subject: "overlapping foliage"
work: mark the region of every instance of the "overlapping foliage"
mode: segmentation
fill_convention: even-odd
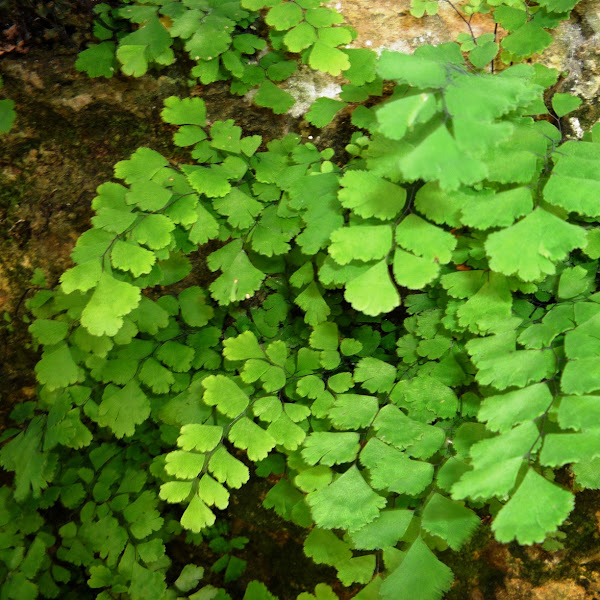
[[[278,114],[285,113],[295,102],[291,94],[275,85],[296,73],[299,65],[297,59],[290,60],[290,53],[300,56],[301,63],[321,72],[337,75],[350,68],[354,50],[343,50],[338,47],[348,44],[357,34],[351,27],[339,25],[344,19],[336,10],[321,5],[321,0],[295,0],[290,2],[278,0],[124,0],[117,9],[101,2],[94,10],[100,16],[94,27],[94,35],[101,41],[80,53],[76,67],[94,77],[112,77],[116,70],[137,77],[146,73],[150,66],[159,67],[175,63],[177,51],[184,50],[195,64],[191,70],[192,83],[210,84],[216,81],[231,80],[230,93],[242,95],[257,87],[254,101],[260,106],[268,107]],[[264,21],[269,28],[267,41],[259,35],[259,11],[265,9]],[[141,25],[131,32],[131,24]]]
[[[528,58],[545,50],[551,43],[553,38],[548,30],[556,27],[560,21],[567,19],[579,0],[543,0],[533,3],[522,0],[468,0],[455,5],[451,0],[411,0],[411,14],[416,17],[438,14],[441,5],[445,5],[458,13],[467,26],[468,32],[461,33],[457,38],[463,51],[468,52],[471,59],[482,66],[488,63],[497,53],[501,46],[502,50],[500,57],[504,64],[510,64]],[[507,33],[499,43],[494,34],[486,33],[476,37],[471,26],[471,19],[478,14],[491,14],[495,23]]]
[[[573,510],[573,492],[554,482],[554,470],[569,464],[578,487],[598,489],[600,460],[598,346],[600,335],[600,298],[595,285],[600,248],[597,201],[600,142],[597,127],[582,141],[564,141],[558,119],[578,106],[578,99],[556,93],[547,107],[543,92],[556,82],[557,72],[538,65],[518,64],[492,75],[456,44],[421,47],[412,55],[363,51],[341,102],[359,102],[382,91],[384,81],[394,82],[394,92],[378,105],[354,109],[348,162],[340,167],[330,149],[320,150],[293,133],[265,145],[259,136],[246,136],[232,120],[208,122],[202,99],[169,97],[162,113],[165,122],[177,126],[174,144],[190,149],[194,163],[174,167],[157,152],[145,147],[115,166],[115,180],[99,186],[91,229],[79,238],[58,289],[39,292],[29,305],[36,318],[30,331],[44,351],[37,367],[40,401],[18,407],[13,415],[24,427],[8,434],[0,463],[15,474],[14,489],[2,489],[4,598],[69,597],[71,586],[84,580],[100,599],[225,598],[225,592],[201,586],[202,569],[188,564],[176,580],[164,544],[180,534],[195,542],[253,473],[279,477],[263,502],[283,517],[309,529],[304,552],[317,563],[334,566],[343,585],[364,584],[359,600],[441,599],[454,576],[432,550],[462,547],[479,525],[481,509],[493,512],[492,530],[500,542],[538,543],[553,535]],[[190,256],[210,240],[214,249],[206,259],[215,279],[205,288],[195,278]],[[308,118],[328,123],[340,106],[318,100]],[[56,529],[38,513],[59,504],[67,509]],[[246,600],[273,597],[256,581],[247,588]],[[321,585],[301,600],[336,598],[329,587]]]

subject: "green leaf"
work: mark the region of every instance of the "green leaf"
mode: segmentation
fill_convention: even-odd
[[[308,63],[312,69],[335,76],[339,75],[351,67],[347,54],[343,51],[334,47],[328,43],[317,39],[313,45],[308,58]],[[317,33],[319,38],[323,38],[322,30]]]
[[[503,543],[507,543],[515,539],[521,544],[528,545],[541,542],[546,538],[547,534],[557,530],[558,526],[565,520],[574,507],[574,501],[573,494],[550,482],[531,468],[530,468],[519,487],[507,504],[499,511],[492,525],[496,538]],[[532,504],[531,498],[536,498],[536,502]]]
[[[199,194],[203,194],[211,198],[217,198],[225,196],[231,189],[229,173],[225,167],[225,161],[221,164],[208,167],[199,166],[190,168],[188,166],[187,179],[190,184]]]
[[[438,111],[437,103],[433,94],[421,93],[422,94],[406,96],[386,103],[377,110],[376,116],[380,127],[380,131],[387,137],[396,140],[402,139],[406,134],[408,130],[412,129],[415,125],[426,122],[434,116]]]
[[[360,449],[358,433],[313,432],[306,438],[302,452],[303,459],[310,465],[320,464],[330,466],[354,461]]]
[[[160,361],[172,370],[178,372],[188,372],[195,354],[194,349],[184,344],[170,340],[165,342],[157,349],[156,356]]]
[[[122,388],[111,385],[106,387],[100,404],[98,408],[97,421],[100,426],[109,427],[117,438],[134,435],[135,431],[135,426],[144,422],[150,416],[150,402],[141,389],[133,380]]]
[[[166,457],[165,470],[169,475],[174,475],[181,479],[193,480],[198,476],[204,467],[206,458],[204,454],[200,454],[191,452],[177,450],[169,453]]]
[[[558,410],[558,423],[564,429],[586,430],[595,428],[595,425],[598,421],[597,416],[600,409],[599,396],[563,396],[560,400],[560,404]]]
[[[300,231],[299,220],[296,218],[284,218],[277,216],[277,206],[270,206],[263,211],[257,226],[256,225],[251,234],[251,241],[253,249],[262,255],[270,257],[274,255],[280,255],[288,253],[291,247],[289,241]]]
[[[266,275],[254,267],[243,249],[242,240],[235,240],[222,248],[212,253],[208,258],[208,266],[212,270],[222,269],[222,274],[209,287],[212,296],[219,304],[224,305],[237,301],[247,299],[258,290],[265,276]]]
[[[273,81],[283,81],[289,78],[293,74],[297,71],[298,66],[296,62],[292,61],[282,61],[280,62],[276,62],[268,66],[266,73],[269,78]]]
[[[394,547],[402,538],[407,531],[413,517],[413,511],[402,509],[382,510],[378,517],[372,522],[357,530],[352,532],[350,535],[354,548],[361,550],[372,550],[383,549],[389,547]]]
[[[254,102],[259,106],[270,108],[275,114],[285,114],[294,105],[295,101],[293,97],[287,92],[278,87],[272,82],[267,80],[259,87],[254,97]]]
[[[135,310],[131,312],[129,316],[140,331],[149,333],[155,336],[158,330],[167,326],[169,314],[161,306],[142,295],[139,306]]]
[[[304,542],[304,551],[307,556],[313,559],[315,563],[333,566],[348,561],[352,556],[352,552],[349,545],[338,537],[331,531],[317,527],[313,527]]]
[[[76,383],[79,378],[79,370],[67,343],[62,342],[45,350],[40,361],[36,364],[35,369],[38,381],[46,386],[48,390],[53,390],[63,388]]]
[[[456,190],[462,185],[473,185],[486,177],[487,171],[486,167],[482,161],[465,153],[452,136],[443,122],[430,133],[412,150],[399,160],[398,165],[406,179],[410,181],[421,179],[428,181],[438,181],[441,188],[450,191]]]
[[[298,596],[297,600],[339,600],[339,598],[333,591],[330,586],[326,584],[321,583],[316,585],[315,590],[315,595],[304,592]]]
[[[379,392],[386,393],[391,390],[397,375],[396,368],[392,365],[379,359],[371,357],[363,357],[358,363],[354,371],[354,380],[359,383],[362,383],[362,387],[373,393]]]
[[[123,317],[137,307],[141,298],[140,289],[126,282],[117,280],[105,272],[101,276],[93,295],[84,309],[81,316],[81,324],[93,335],[99,336],[104,335],[114,336],[119,330],[123,324]]]
[[[544,189],[544,198],[550,203],[585,216],[596,217],[600,215],[597,204],[592,200],[600,188],[599,176],[595,168],[600,154],[597,144],[590,142],[576,142],[570,141],[560,146],[559,152],[554,157],[555,165],[550,178]]]
[[[391,311],[400,305],[400,296],[390,276],[388,266],[385,259],[374,264],[361,274],[349,281],[346,285],[344,297],[351,304],[353,308],[367,315],[374,316]]]
[[[324,299],[317,283],[313,281],[295,298],[294,302],[305,311],[305,320],[307,324],[315,326],[327,319],[331,311],[329,306]]]
[[[437,14],[439,6],[436,0],[411,0],[411,4],[410,13],[413,17],[418,18],[422,18],[425,14],[429,15],[433,15]]]
[[[576,0],[542,0],[538,3],[542,6],[546,6],[549,11],[561,13],[565,12],[569,12],[573,9],[576,4]]]
[[[322,128],[330,124],[341,109],[347,106],[347,103],[330,98],[322,97],[313,102],[309,110],[305,115],[306,120],[311,124],[316,127]]]
[[[359,216],[365,218],[375,217],[382,220],[388,220],[396,217],[404,207],[406,199],[406,190],[401,187],[375,175],[369,171],[349,171],[342,176],[341,183],[343,187],[339,193],[340,202],[346,208],[350,209]]]
[[[153,181],[144,181],[140,180],[132,183],[130,187],[130,191],[125,194],[125,202],[129,205],[135,204],[139,210],[153,212],[163,209],[172,197],[172,193],[167,189],[161,185]]]
[[[540,456],[540,464],[557,467],[569,463],[583,462],[592,460],[600,456],[600,437],[597,430],[592,430],[579,433],[548,434],[544,439],[544,444]]]
[[[118,234],[123,233],[129,230],[132,224],[136,221],[137,215],[131,212],[129,208],[123,210],[110,208],[102,208],[97,211],[96,216],[92,217],[92,223],[94,227],[105,230],[109,232]]]
[[[456,313],[459,325],[475,333],[484,333],[492,331],[506,329],[506,324],[512,316],[512,296],[507,279],[503,276],[491,273],[478,291],[468,299],[466,303],[462,304]]]
[[[331,233],[331,244],[329,248],[329,254],[339,264],[344,265],[354,260],[367,261],[384,258],[391,249],[392,245],[392,229],[390,225],[360,226],[343,227]],[[356,243],[357,238],[361,240],[361,244]]]
[[[487,422],[487,427],[493,431],[505,432],[510,430],[515,425],[535,420],[549,409],[554,399],[546,383],[540,383],[500,395],[490,396],[484,399],[478,414],[478,419],[483,422]]]
[[[215,57],[221,54],[229,49],[232,41],[231,36],[224,28],[220,29],[209,23],[205,22],[196,27],[194,33],[191,38],[186,41],[185,48],[188,52],[193,60],[197,61],[201,60],[206,61],[210,61]]]
[[[204,575],[204,568],[193,564],[186,564],[183,568],[178,578],[175,580],[174,584],[181,592],[188,592],[195,588]]]
[[[301,443],[305,440],[306,434],[304,430],[290,419],[286,412],[282,412],[279,417],[272,422],[267,429],[267,432],[275,439],[276,443],[284,447],[288,450],[293,451],[297,450]]]
[[[96,44],[79,53],[78,57],[75,63],[75,68],[79,71],[85,71],[89,77],[102,77],[111,78],[118,66],[115,56],[115,44],[111,41],[105,41],[98,44]]]
[[[161,117],[165,122],[177,125],[196,125],[202,127],[206,126],[206,107],[204,101],[200,98],[182,98],[172,96],[165,99],[164,104],[165,108],[161,112]]]
[[[198,496],[209,506],[215,506],[221,510],[226,509],[229,503],[229,493],[226,488],[212,478],[208,474],[204,474],[201,478],[198,485]]]
[[[150,357],[144,361],[143,365],[138,374],[138,379],[145,385],[152,389],[155,394],[163,394],[168,393],[175,380],[173,374],[156,360]]]
[[[237,336],[228,338],[223,343],[224,349],[223,353],[226,358],[233,361],[245,360],[253,358],[258,359],[265,359],[265,354],[259,345],[255,334],[250,331],[247,331]]]
[[[281,2],[269,10],[266,16],[266,23],[276,30],[288,30],[297,25],[303,20],[304,16],[302,9],[295,2]]]
[[[130,159],[117,162],[114,168],[115,176],[118,178],[123,179],[130,184],[137,180],[150,179],[162,168],[168,166],[168,161],[161,155],[157,152],[148,148],[141,147],[134,152]]]
[[[192,490],[193,481],[171,481],[161,485],[160,490],[160,498],[170,503],[177,503],[185,501],[189,496]]]
[[[48,459],[48,454],[42,452],[42,438],[45,420],[39,415],[31,421],[25,431],[21,432],[0,450],[0,463],[6,470],[15,471],[14,497],[17,502],[22,502],[32,494],[34,498],[39,498],[40,492],[48,487],[48,481],[51,477],[51,469]]]
[[[222,440],[223,432],[223,427],[212,425],[187,424],[181,427],[181,433],[177,441],[178,445],[186,451],[192,450],[196,450],[200,452],[207,452],[214,449]]]
[[[587,489],[600,489],[600,459],[591,459],[593,460],[581,462],[572,466],[571,469],[576,478],[577,485]]]
[[[487,191],[483,193],[465,195],[462,207],[462,222],[467,226],[483,230],[495,227],[506,227],[510,225],[518,218],[530,214],[533,204],[531,190],[525,187],[517,187],[505,191],[494,193]]]
[[[339,333],[337,325],[335,323],[327,322],[315,325],[310,335],[309,342],[311,347],[320,350],[337,350],[339,342]]]
[[[418,256],[416,256],[397,247],[394,252],[393,267],[394,279],[398,285],[414,289],[422,289],[428,284],[435,280],[439,274],[440,270],[439,264]]]
[[[552,98],[552,106],[554,111],[559,118],[577,109],[582,103],[582,99],[567,93],[556,93]]]
[[[350,83],[357,86],[361,86],[374,80],[376,76],[377,53],[372,50],[363,48],[346,48],[345,51],[350,61],[350,68],[344,71],[343,76],[350,81]]]
[[[456,246],[456,238],[451,234],[436,226],[431,224],[414,214],[410,214],[402,220],[396,229],[396,240],[403,248],[427,259],[431,260],[444,264],[450,261],[452,256],[452,252]]]
[[[561,390],[567,394],[587,394],[600,389],[600,374],[595,367],[595,363],[596,357],[592,358],[581,358],[578,360],[570,360],[566,365],[563,371],[560,384]]]
[[[11,129],[15,119],[16,115],[14,109],[15,103],[11,100],[5,99],[0,101],[0,134],[7,133]]]
[[[133,239],[153,250],[162,249],[171,243],[172,237],[171,233],[175,227],[174,223],[167,216],[160,214],[151,214],[146,216],[136,225],[131,234]]]
[[[491,121],[511,111],[519,103],[527,105],[537,97],[541,91],[537,86],[533,85],[521,77],[512,77],[510,71],[499,77],[487,74],[471,75],[465,75],[458,78],[446,89],[445,98],[448,111],[455,117],[460,117],[468,119],[477,119],[481,121]]]
[[[121,64],[121,68],[124,74],[136,77],[140,77],[146,73],[148,68],[148,63],[149,57],[147,51],[148,45],[128,45],[120,44],[116,51],[116,57]]]
[[[442,537],[453,550],[458,550],[468,540],[480,523],[479,517],[472,511],[459,502],[450,499],[436,492],[426,503],[422,516],[422,526],[428,533]]]
[[[404,556],[399,566],[382,582],[380,595],[383,600],[436,600],[442,597],[443,593],[449,590],[453,581],[452,571],[438,559],[422,540],[419,536],[412,544]],[[423,572],[427,573],[427,577],[422,576]]]
[[[205,390],[203,398],[206,404],[210,406],[216,406],[221,413],[229,417],[233,418],[239,415],[248,407],[249,401],[248,397],[232,380],[225,376],[220,375],[210,375],[201,382]]]
[[[483,44],[479,44],[469,52],[469,61],[477,68],[482,69],[484,68],[493,61],[497,54],[499,49],[499,45],[493,41],[490,41]]]
[[[134,242],[125,242],[117,239],[110,254],[113,267],[125,271],[130,271],[134,277],[150,273],[156,261],[156,257],[154,253],[140,246]]]
[[[283,42],[290,52],[299,53],[312,45],[316,41],[317,37],[315,28],[307,22],[303,21],[288,31],[283,38]]]
[[[246,450],[249,458],[255,462],[263,460],[276,445],[276,440],[266,431],[247,418],[242,418],[234,423],[229,431],[228,436],[229,440],[238,448]]]
[[[307,495],[306,499],[310,507],[314,519],[318,526],[327,529],[345,529],[349,531],[353,531],[375,520],[386,503],[385,499],[374,492],[365,481],[360,471],[356,466],[352,466],[332,483],[327,486]]]
[[[510,32],[524,25],[527,21],[527,13],[522,10],[508,6],[499,5],[494,12],[494,18],[495,22],[501,25],[505,29]]]
[[[139,495],[135,500],[124,509],[123,515],[128,523],[130,530],[135,538],[142,539],[150,535],[153,531],[157,531],[162,527],[164,520],[160,517],[160,513],[156,509],[158,499],[153,492],[146,490]]]
[[[194,495],[190,503],[184,512],[181,518],[181,525],[194,533],[198,533],[207,527],[212,526],[214,523],[216,518],[214,514],[200,498],[198,495]]]
[[[216,211],[227,217],[227,220],[230,225],[239,229],[244,229],[254,224],[257,217],[263,209],[263,205],[237,188],[234,188],[222,198],[216,200],[212,203]]]
[[[526,217],[510,227],[489,235],[485,247],[492,270],[508,275],[516,275],[524,281],[535,281],[546,275],[554,274],[556,263],[564,259],[573,249],[582,247],[586,244],[585,233],[581,228],[566,222],[549,212],[538,207]]]
[[[34,600],[39,597],[38,594],[38,586],[27,579],[23,573],[15,572],[17,573],[12,574],[9,583],[5,586],[2,586],[8,588],[6,593],[8,598],[14,598],[20,600]]]
[[[415,199],[415,206],[419,212],[432,221],[439,224],[446,224],[452,227],[458,227],[462,226],[462,221],[461,210],[465,200],[465,196],[459,192],[449,193],[444,190],[436,183],[425,183],[417,192]]]
[[[590,291],[593,283],[590,279],[588,271],[584,267],[577,265],[579,266],[564,269],[559,280],[558,293],[558,297],[564,299],[573,298],[583,293]]]
[[[379,409],[379,404],[376,397],[356,394],[338,394],[332,408],[328,411],[328,415],[333,425],[338,429],[346,429],[351,430],[369,427]]]
[[[263,583],[256,581],[252,581],[247,585],[246,591],[242,600],[277,600],[277,598],[269,592],[267,588]]]
[[[441,429],[410,418],[394,405],[388,404],[379,411],[373,423],[378,439],[399,449],[404,450],[412,457],[427,459],[437,452],[445,442],[445,435]]]
[[[266,508],[273,508],[278,515],[286,520],[290,520],[294,519],[294,509],[299,504],[304,505],[302,494],[286,479],[283,478],[278,481],[276,485],[271,488],[265,497],[262,505]],[[307,519],[305,521],[306,525],[313,523],[309,515],[306,515]]]
[[[33,335],[40,344],[47,345],[53,345],[58,343],[65,339],[69,330],[69,325],[67,322],[42,319],[36,319],[28,328],[29,332]]]
[[[529,56],[542,51],[549,46],[552,41],[552,36],[543,29],[535,19],[527,22],[512,33],[502,39],[501,44],[504,49],[520,58]]]
[[[214,216],[199,203],[196,207],[196,219],[189,233],[189,238],[191,242],[200,245],[205,244],[208,240],[216,238],[219,232],[219,225]]]
[[[406,83],[414,87],[421,88],[441,88],[446,85],[448,76],[446,69],[443,65],[436,61],[423,57],[384,50],[381,55],[377,67],[377,71],[379,75],[385,79],[393,79],[400,82]]]
[[[416,495],[420,493],[433,481],[433,467],[430,463],[413,460],[403,452],[384,443],[377,438],[371,438],[360,453],[360,462],[369,469],[371,485],[376,489],[403,494]]]
[[[191,286],[180,292],[178,299],[181,310],[181,315],[184,321],[189,325],[193,327],[203,327],[211,320],[214,315],[214,309],[206,303],[206,294],[204,290],[197,286]]]
[[[219,482],[224,483],[233,488],[239,488],[249,480],[249,470],[243,463],[236,459],[221,445],[212,455],[209,461],[209,470],[212,474]]]

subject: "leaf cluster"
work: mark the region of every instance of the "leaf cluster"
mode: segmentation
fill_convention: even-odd
[[[260,136],[246,136],[233,121],[209,121],[201,98],[167,98],[161,118],[176,127],[174,144],[189,149],[194,162],[175,167],[156,151],[143,147],[115,166],[115,180],[99,186],[91,229],[80,237],[58,288],[39,292],[28,304],[36,319],[29,330],[43,351],[36,372],[40,386],[38,402],[13,412],[21,427],[6,433],[0,465],[15,474],[14,487],[0,489],[2,546],[0,561],[6,598],[67,597],[65,590],[76,581],[98,591],[98,600],[120,596],[133,599],[228,598],[225,592],[202,584],[203,568],[189,564],[174,578],[165,545],[179,536],[200,544],[204,535],[223,556],[213,567],[232,580],[243,566],[232,552],[246,542],[214,534],[221,512],[254,472],[275,482],[262,503],[280,516],[310,530],[303,549],[316,563],[334,567],[342,585],[361,584],[358,600],[436,600],[452,585],[453,574],[433,550],[461,548],[480,524],[475,508],[493,511],[492,529],[499,542],[552,543],[573,507],[573,492],[554,482],[554,471],[568,464],[579,488],[600,489],[599,397],[600,299],[596,284],[600,248],[597,162],[600,158],[597,127],[581,141],[564,141],[559,118],[579,105],[570,95],[556,94],[547,108],[543,92],[556,82],[557,72],[537,65],[518,64],[491,75],[456,43],[422,47],[414,53],[351,51],[342,101],[318,100],[307,118],[325,125],[341,107],[380,94],[386,80],[394,90],[382,103],[355,108],[347,164],[333,163],[333,154],[292,134],[264,144]],[[316,39],[334,24],[331,10],[307,3],[244,1],[243,10],[261,10],[283,44],[314,28]],[[207,286],[196,281],[190,256],[211,240],[206,262],[214,277]],[[157,21],[163,3],[157,0],[132,13],[142,23]],[[260,582],[250,583],[244,600],[274,598]],[[44,521],[37,511],[65,507],[58,527]],[[337,598],[328,586],[320,585],[298,600]],[[179,8],[204,13],[212,3],[189,1]]]
[[[242,96],[251,90],[256,90],[254,101],[260,106],[268,107],[278,114],[285,113],[294,103],[294,97],[276,85],[295,73],[298,68],[297,58],[313,69],[336,76],[351,67],[348,53],[338,47],[348,44],[356,35],[351,27],[340,25],[344,18],[333,9],[322,6],[321,0],[233,0],[224,2],[220,0],[158,0],[148,1],[127,0],[114,9],[102,2],[93,8],[99,17],[94,26],[94,35],[100,42],[81,52],[75,66],[93,77],[112,77],[118,70],[135,77],[143,76],[150,67],[160,68],[175,63],[177,52],[184,51],[195,64],[191,70],[192,80],[205,84],[226,80],[231,80],[230,92]],[[265,26],[269,28],[268,41],[258,34]],[[263,9],[264,21],[259,16]]]
[[[458,34],[457,39],[475,66],[482,67],[493,60],[501,47],[500,60],[506,65],[518,62],[543,52],[551,43],[553,39],[548,30],[554,28],[562,21],[567,19],[579,0],[541,0],[532,6],[525,0],[470,0],[460,5],[448,2],[468,26],[469,32]],[[471,19],[478,14],[491,14],[495,23],[500,27],[500,45],[493,34],[484,34],[476,37],[470,25]],[[411,14],[417,18],[437,14],[441,3],[437,0],[411,0]]]

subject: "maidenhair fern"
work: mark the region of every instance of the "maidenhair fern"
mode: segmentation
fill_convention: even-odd
[[[137,77],[146,73],[150,66],[161,67],[175,62],[177,50],[183,49],[195,64],[191,71],[192,80],[207,84],[223,80],[231,80],[230,93],[242,95],[257,87],[254,101],[260,106],[271,108],[277,114],[285,113],[294,103],[293,96],[275,85],[297,72],[298,61],[289,59],[289,53],[300,54],[302,63],[322,72],[337,75],[351,68],[352,51],[338,48],[349,43],[357,35],[351,27],[340,25],[344,18],[334,9],[323,6],[320,0],[230,0],[124,0],[117,9],[102,3],[93,8],[99,17],[94,27],[94,35],[101,41],[80,53],[76,67],[94,77],[112,77],[116,70]],[[266,24],[270,27],[268,42],[259,35],[258,11],[264,10]]]
[[[176,128],[174,144],[189,149],[194,163],[174,167],[156,151],[143,147],[115,166],[115,180],[99,186],[91,229],[80,237],[58,288],[39,292],[28,304],[36,319],[29,330],[44,351],[38,365],[39,403],[13,413],[24,427],[8,434],[0,464],[15,475],[14,489],[2,488],[4,547],[1,556],[5,598],[68,597],[66,587],[86,583],[103,600],[120,595],[133,599],[225,598],[224,592],[202,585],[203,568],[188,564],[171,586],[165,544],[180,534],[197,543],[253,472],[276,479],[263,504],[284,518],[309,529],[303,549],[317,563],[335,567],[342,585],[363,584],[356,599],[435,600],[451,587],[454,575],[435,555],[435,548],[459,550],[481,523],[475,508],[494,507],[493,531],[498,541],[531,544],[550,539],[573,509],[574,493],[554,481],[554,470],[570,464],[578,488],[599,488],[600,434],[598,430],[600,301],[595,282],[600,249],[597,163],[600,159],[597,128],[582,141],[563,141],[559,118],[578,106],[579,99],[556,93],[547,108],[543,92],[557,81],[555,70],[520,63],[490,75],[470,50],[468,63],[458,44],[420,47],[414,55],[358,51],[340,101],[317,101],[308,118],[328,123],[344,102],[356,103],[382,93],[384,80],[395,89],[381,104],[354,109],[348,164],[332,162],[334,151],[303,142],[295,133],[264,145],[260,136],[246,136],[232,120],[208,122],[201,98],[167,98],[161,117]],[[317,27],[330,28],[331,13],[312,5],[273,2],[265,20],[290,41]],[[206,261],[215,278],[206,290],[195,280],[190,255],[210,240],[214,243]],[[45,523],[38,512],[61,503],[67,509],[56,524]],[[274,598],[261,583],[251,583],[245,600]],[[335,599],[326,585],[298,598]],[[160,25],[155,3],[135,15]],[[262,9],[263,3],[244,2],[246,9]],[[179,10],[202,11],[187,2]]]
[[[504,32],[500,44],[502,51],[500,56],[504,64],[510,64],[528,58],[545,50],[551,43],[553,39],[548,30],[554,28],[562,21],[567,19],[579,0],[540,0],[533,5],[525,0],[469,0],[463,3],[456,3],[452,0],[411,0],[411,14],[419,18],[425,15],[437,15],[440,7],[446,5],[459,15],[468,28],[468,32],[463,32],[457,36],[457,41],[461,43],[461,49],[469,54],[470,59],[477,67],[482,67],[495,57],[499,47],[495,34],[486,33],[476,36],[471,26],[471,19],[478,14],[492,14],[493,20]]]

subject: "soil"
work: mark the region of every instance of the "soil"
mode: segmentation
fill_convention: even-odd
[[[8,415],[14,405],[34,398],[36,385],[34,368],[39,356],[29,334],[25,301],[37,289],[30,282],[36,268],[44,272],[49,287],[55,286],[61,273],[70,266],[69,254],[78,236],[90,226],[91,203],[96,187],[111,178],[114,164],[142,145],[157,150],[175,164],[189,160],[171,141],[172,130],[162,122],[159,115],[164,99],[172,95],[198,95],[207,102],[211,119],[234,118],[247,135],[259,133],[269,140],[299,127],[299,120],[276,116],[229,94],[226,83],[189,89],[186,82],[186,66],[170,68],[136,79],[116,75],[111,79],[91,79],[74,68],[77,52],[84,44],[89,26],[89,13],[82,9],[69,15],[68,25],[47,36],[48,26],[31,26],[29,31],[0,44],[0,71],[4,84],[0,93],[16,102],[17,120],[12,132],[0,138],[0,318],[0,378],[0,432],[10,425]],[[600,492],[577,493],[576,508],[565,527],[564,548],[550,552],[537,545],[526,548],[496,543],[485,520],[475,538],[459,553],[443,551],[440,558],[454,570],[456,580],[447,600],[600,600]],[[356,590],[341,587],[333,570],[315,566],[301,551],[306,531],[289,524],[263,508],[260,502],[271,484],[255,478],[236,494],[228,511],[231,534],[249,537],[251,542],[236,555],[249,562],[246,574],[230,589],[234,599],[241,598],[244,583],[253,578],[263,581],[282,600],[294,599],[302,591],[312,591],[316,582],[329,582],[342,600],[352,598]],[[216,558],[205,544],[199,547],[171,544],[170,551],[177,561],[210,565]],[[328,129],[329,139],[320,140],[342,148],[346,138],[343,123]],[[199,255],[197,276],[207,284],[211,275]],[[391,10],[388,1],[381,3],[382,13]],[[215,574],[213,583],[220,586],[223,577]],[[312,131],[299,129],[307,137]],[[0,481],[7,476],[0,470]]]

